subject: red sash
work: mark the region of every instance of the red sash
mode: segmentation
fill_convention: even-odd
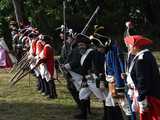
[[[150,106],[149,110],[141,114],[140,115],[140,120],[160,120],[160,99],[158,99],[154,97],[148,96],[147,99]]]

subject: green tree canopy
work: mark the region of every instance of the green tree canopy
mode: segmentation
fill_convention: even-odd
[[[144,21],[139,23],[141,28],[144,24],[145,32],[147,29],[147,36],[156,41],[154,42],[159,44],[159,36],[160,32],[159,30],[160,22],[159,24],[160,16],[158,12],[160,8],[160,1],[158,0],[122,0],[65,0],[67,1],[66,8],[66,22],[68,27],[73,28],[76,32],[80,32],[82,30],[92,13],[95,9],[97,5],[101,5],[101,9],[93,22],[89,28],[88,34],[92,33],[93,31],[93,25],[96,24],[102,25],[105,27],[106,33],[116,39],[123,39],[123,35],[125,28],[124,23],[125,25],[125,21],[130,20],[130,15],[128,14],[134,13],[137,9],[141,11],[140,17],[143,17]],[[33,26],[37,27],[42,33],[46,33],[47,34],[52,35],[55,41],[55,45],[58,49],[61,42],[61,41],[58,40],[58,32],[54,29],[64,23],[63,22],[63,8],[62,1],[64,0],[23,0],[24,10],[25,19],[27,19],[31,22]],[[6,29],[2,29],[8,27],[7,23],[8,21],[8,16],[15,16],[14,11],[14,9],[11,1],[9,0],[1,0],[0,3],[0,11],[1,27],[2,31],[6,31]],[[5,19],[6,23],[2,23]]]

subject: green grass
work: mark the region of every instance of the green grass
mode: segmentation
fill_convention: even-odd
[[[158,63],[160,63],[160,52],[158,50],[157,52],[153,52],[154,56],[155,56]]]
[[[20,81],[16,86],[12,87],[10,87],[8,81],[12,76],[10,73],[0,70],[0,120],[74,120],[73,117],[74,114],[78,113],[78,111],[75,104],[68,91],[66,88],[66,84],[64,80],[63,80],[61,76],[60,79],[62,84],[56,82],[58,95],[58,99],[50,100],[49,100],[36,91],[36,79],[32,76],[30,77],[30,81],[29,83],[29,78],[28,76]],[[92,103],[92,112],[93,114],[89,116],[89,120],[101,120],[103,115],[102,104],[99,102],[93,96]]]
[[[0,120],[74,120],[73,117],[74,114],[78,113],[77,108],[76,110],[76,105],[73,100],[71,96],[66,88],[66,83],[62,78],[60,75],[61,84],[58,82],[56,82],[57,89],[58,95],[58,99],[53,100],[49,100],[36,91],[36,80],[32,75],[30,78],[30,83],[29,80],[29,76],[26,77],[13,87],[9,87],[9,85],[8,81],[12,76],[14,74],[11,74],[3,70],[0,70]],[[101,120],[103,115],[102,104],[96,100],[93,96],[92,98],[93,98],[91,103],[92,111],[93,114],[89,116],[89,120]],[[156,58],[158,63],[160,63],[160,56],[159,52],[154,52],[154,54]]]

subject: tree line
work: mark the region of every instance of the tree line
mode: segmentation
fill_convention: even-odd
[[[160,44],[159,40],[160,30],[159,31],[160,25],[160,14],[158,13],[160,10],[160,1],[158,0],[100,0],[66,0],[66,20],[67,26],[77,32],[80,32],[83,28],[94,10],[98,4],[101,8],[98,14],[90,26],[87,34],[91,34],[93,31],[93,25],[97,24],[105,26],[106,33],[114,39],[123,40],[123,34],[125,30],[125,22],[131,19],[136,19],[139,26],[143,31],[147,31],[147,37],[151,38],[157,44],[153,47],[157,49]],[[59,46],[60,42],[58,38],[58,31],[54,30],[62,24],[63,24],[63,0],[0,0],[0,31],[5,37],[10,47],[11,42],[10,42],[9,27],[8,29],[9,21],[12,19],[19,21],[29,21],[32,25],[36,27],[43,33],[48,34],[54,37],[55,42],[55,46]]]

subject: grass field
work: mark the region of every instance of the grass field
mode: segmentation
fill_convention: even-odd
[[[12,76],[13,75],[3,70],[0,70],[0,120],[74,120],[72,116],[78,112],[76,108],[76,106],[67,89],[66,90],[66,85],[64,80],[63,80],[61,76],[60,79],[62,84],[56,82],[58,95],[58,99],[53,100],[49,100],[36,91],[36,84],[35,79],[32,75],[30,78],[30,82],[29,80],[29,76],[25,76],[27,77],[23,79],[15,86],[10,88],[8,81]],[[102,104],[99,102],[94,98],[92,101],[92,112],[93,114],[89,116],[89,120],[101,120],[101,119],[103,115]]]
[[[8,81],[12,76],[14,74],[10,74],[6,71],[2,70],[0,70],[0,120],[74,120],[72,116],[78,112],[78,111],[75,104],[68,91],[66,88],[66,84],[64,80],[63,80],[61,75],[58,80],[61,80],[61,84],[57,82],[56,81],[58,95],[58,99],[53,100],[49,100],[36,91],[36,79],[32,76],[30,76],[30,80],[29,81],[29,76],[27,76],[19,82],[16,86],[12,87],[10,87]],[[99,102],[93,97],[91,104],[92,110],[92,115],[89,116],[89,120],[101,120],[103,115],[103,113],[102,104]],[[159,52],[155,52],[154,55],[155,55],[158,62],[160,63],[160,56]]]
[[[154,56],[155,56],[158,63],[160,63],[160,52],[158,50],[157,52],[153,52]]]

